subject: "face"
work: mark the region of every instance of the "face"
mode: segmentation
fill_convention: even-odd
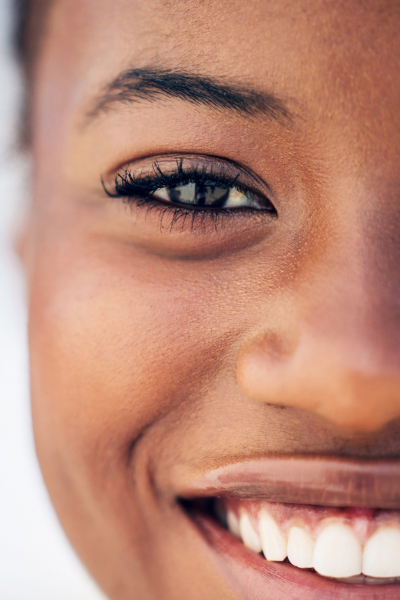
[[[392,600],[399,596],[399,565],[382,571],[368,557],[376,547],[398,559],[400,527],[400,434],[400,174],[400,5],[386,0],[351,1],[217,0],[148,0],[56,0],[51,10],[36,75],[33,99],[34,204],[24,250],[29,283],[32,402],[37,451],[50,495],[70,539],[90,571],[112,600],[202,600],[365,599]],[[328,535],[338,538],[341,556],[355,547],[343,570],[336,554],[324,559],[323,544]],[[327,578],[361,577],[356,586]],[[295,546],[294,523],[307,541]],[[377,538],[387,535],[393,540],[391,553]],[[388,585],[370,587],[377,577]],[[267,549],[271,538],[280,552]]]

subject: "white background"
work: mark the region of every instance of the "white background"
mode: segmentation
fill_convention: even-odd
[[[29,202],[29,182],[27,162],[13,150],[21,92],[18,72],[12,59],[10,45],[11,17],[10,0],[0,0],[0,600],[105,600],[84,570],[67,542],[48,499],[35,456],[30,422],[26,333],[26,321],[23,280],[18,261],[11,250],[12,235]]]

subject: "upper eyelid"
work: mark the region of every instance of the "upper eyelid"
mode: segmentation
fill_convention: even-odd
[[[204,165],[207,164],[220,166],[221,170],[227,169],[233,173],[240,171],[240,175],[245,177],[240,181],[241,187],[246,188],[253,193],[265,195],[274,205],[277,201],[274,191],[266,180],[246,166],[229,159],[215,155],[183,153],[171,153],[162,155],[153,155],[146,157],[142,157],[134,161],[127,162],[106,175],[106,177],[109,183],[114,182],[116,176],[123,170],[128,170],[136,177],[135,173],[140,165],[148,161],[151,166],[158,162],[173,162],[178,160],[182,160]],[[101,181],[105,182],[102,176]]]
[[[141,179],[140,176],[136,178],[131,175],[127,169],[124,169],[124,176],[117,174],[114,181],[115,193],[111,193],[107,190],[103,180],[102,183],[104,190],[109,197],[119,197],[126,198],[140,196],[157,199],[157,192],[160,190],[170,186],[176,187],[180,184],[183,185],[192,182],[201,181],[202,176],[206,179],[217,181],[216,186],[226,186],[232,189],[237,189],[245,195],[250,194],[254,196],[261,196],[270,204],[272,209],[276,210],[274,205],[267,195],[252,187],[244,185],[238,182],[240,172],[233,177],[224,177],[210,171],[203,170],[198,172],[182,169],[181,173],[177,170],[167,174],[161,172],[152,179],[150,175],[147,186],[144,182],[147,177]],[[154,171],[160,171],[156,168],[153,168]],[[156,184],[151,185],[153,180]]]
[[[202,178],[216,181],[222,185],[226,185],[230,187],[242,187],[239,181],[240,173],[237,174],[233,177],[228,177],[204,170],[203,171],[189,170],[184,169],[181,171],[171,171],[171,173],[161,173],[157,174],[152,178],[151,176],[137,177],[127,172],[125,174],[126,177],[130,177],[132,184],[141,187],[141,183],[145,185],[147,180],[149,187],[152,182],[157,182],[154,187],[155,190],[161,189],[173,183],[179,184],[179,183],[183,184],[195,181],[200,181]],[[123,179],[121,176],[121,182]]]

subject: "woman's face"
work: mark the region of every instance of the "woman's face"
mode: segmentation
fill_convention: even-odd
[[[25,251],[30,293],[30,334],[33,412],[38,455],[51,497],[70,539],[91,572],[113,600],[287,599],[332,600],[337,598],[391,600],[399,597],[399,586],[349,586],[257,555],[246,536],[245,514],[254,525],[255,514],[272,500],[271,510],[286,539],[293,520],[288,503],[300,503],[300,524],[315,544],[323,516],[354,532],[353,512],[369,532],[377,529],[369,508],[400,509],[400,477],[396,480],[400,454],[400,4],[388,1],[180,0],[53,0],[36,74],[33,105],[34,203]],[[199,496],[225,496],[232,522],[240,516],[244,545],[216,523],[224,510],[219,500],[219,516],[211,515],[211,502],[198,502]],[[370,534],[355,532],[363,546]]]

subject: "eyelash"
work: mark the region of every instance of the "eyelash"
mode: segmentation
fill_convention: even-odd
[[[164,230],[163,220],[166,214],[170,217],[169,232],[180,222],[183,228],[189,216],[189,224],[191,231],[199,223],[204,229],[209,221],[217,232],[221,219],[232,218],[237,218],[237,213],[256,212],[250,207],[232,208],[195,207],[186,207],[168,203],[152,196],[161,188],[180,186],[190,183],[199,183],[216,186],[218,185],[227,189],[235,189],[245,194],[261,197],[260,193],[254,191],[239,182],[240,172],[233,177],[229,177],[222,167],[220,174],[215,172],[206,165],[193,165],[188,169],[183,168],[183,159],[177,159],[175,171],[164,173],[158,161],[154,161],[152,165],[153,174],[145,175],[141,174],[135,175],[127,168],[115,176],[113,183],[115,193],[108,191],[102,177],[101,182],[105,193],[111,198],[123,198],[124,203],[134,207],[138,210],[146,209],[146,214],[156,209],[159,213],[159,221],[160,231]],[[264,211],[276,216],[276,209],[265,196],[264,200],[269,206]]]

